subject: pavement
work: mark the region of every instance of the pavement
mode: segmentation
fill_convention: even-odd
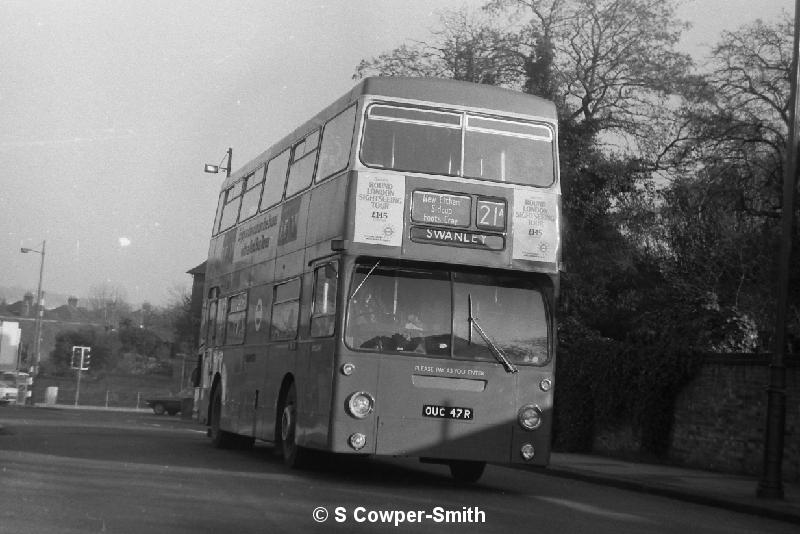
[[[133,407],[110,407],[102,406],[80,405],[76,406],[71,404],[55,404],[37,403],[34,406],[38,408],[69,410],[98,411],[118,412],[139,413],[153,413],[152,408],[146,406],[137,408]]]
[[[678,500],[800,524],[800,482],[782,482],[784,496],[781,500],[757,497],[759,477],[721,473],[656,464],[634,462],[587,454],[552,453],[549,466],[545,469],[537,469],[537,473],[573,479],[672,498]],[[149,412],[149,409],[122,408],[117,411]],[[70,405],[49,405],[48,408],[65,409],[76,409]],[[82,406],[78,409],[95,409],[106,410],[106,408]],[[4,430],[0,422],[0,434]]]
[[[800,482],[783,483],[784,498],[780,499],[757,498],[759,477],[727,474],[701,470],[626,461],[592,455],[561,453],[553,453],[548,467],[540,472],[545,474],[592,482],[635,491],[659,495],[679,500],[800,524]]]

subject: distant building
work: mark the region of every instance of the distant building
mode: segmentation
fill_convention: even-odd
[[[20,334],[21,334],[18,322],[12,321],[0,321],[0,371],[12,371],[17,370],[18,366]]]
[[[54,348],[56,335],[60,332],[66,330],[73,330],[84,326],[103,327],[103,323],[95,318],[92,313],[85,308],[79,307],[77,297],[69,297],[66,304],[50,309],[44,308],[42,316],[41,339],[40,354],[42,363],[47,363],[51,352]],[[20,360],[24,368],[33,364],[33,356],[37,307],[33,293],[27,291],[22,300],[0,307],[0,321],[13,321],[18,322],[21,330],[20,347]]]
[[[21,317],[35,317],[34,308],[34,295],[30,292],[26,292],[23,299],[12,304],[6,306],[4,310],[0,310],[0,314]]]
[[[88,324],[94,324],[96,322],[87,309],[78,307],[78,298],[71,295],[68,299],[66,304],[45,312],[47,318],[67,323]]]
[[[186,272],[192,276],[193,280],[191,294],[191,304],[190,311],[192,320],[194,347],[196,349],[199,342],[201,319],[202,319],[202,308],[204,296],[204,290],[206,267],[206,261]]]

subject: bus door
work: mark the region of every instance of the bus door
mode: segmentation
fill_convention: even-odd
[[[272,301],[273,285],[262,284],[249,289],[246,341],[244,358],[245,376],[245,389],[248,393],[252,411],[248,420],[242,423],[252,428],[247,434],[260,439],[272,440],[271,430],[275,415],[272,399],[277,395],[277,387],[273,383],[276,379],[270,380],[269,371],[269,320]]]
[[[297,365],[301,286],[301,278],[297,277],[273,286],[272,304],[270,313],[268,357],[268,375],[266,381],[269,386],[270,391],[264,392],[269,396],[269,400],[277,410],[279,390],[283,377],[290,373],[294,374],[297,380],[298,369]],[[302,394],[298,391],[298,398]],[[279,425],[279,420],[274,423]]]
[[[213,385],[214,378],[220,370],[221,355],[216,355],[218,343],[218,319],[220,303],[218,287],[212,287],[208,292],[201,330],[201,361],[199,383],[195,401],[198,408],[198,421],[202,423],[208,423],[208,412],[211,389]]]
[[[252,435],[252,425],[247,424],[248,419],[252,416],[252,409],[251,396],[246,385],[247,370],[245,366],[245,345],[244,347],[247,308],[247,292],[241,292],[224,298],[225,305],[218,310],[224,318],[224,328],[222,334],[222,342],[224,354],[224,367],[222,376],[224,381],[223,398],[223,421],[227,415],[231,417],[233,430],[237,433],[245,435]]]
[[[310,316],[307,340],[301,342],[299,358],[306,374],[303,380],[305,382],[302,431],[305,446],[323,448],[328,446],[334,361],[334,354],[336,347],[335,336],[338,278],[338,261],[329,259],[315,265],[303,294],[308,296],[308,302],[303,305],[304,310],[309,309],[310,313],[303,312],[303,316]]]

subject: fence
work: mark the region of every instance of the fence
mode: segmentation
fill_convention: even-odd
[[[173,378],[166,376],[146,376],[110,375],[94,377],[85,372],[81,378],[78,404],[89,406],[101,406],[119,408],[143,408],[147,407],[145,400],[149,398],[171,396],[178,393]],[[77,385],[76,375],[63,377],[40,376],[33,382],[33,403],[46,403],[47,388],[58,387],[57,403],[62,404],[74,404]]]

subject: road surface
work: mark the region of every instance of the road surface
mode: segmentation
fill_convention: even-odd
[[[365,532],[484,532],[615,533],[796,533],[796,525],[609,487],[492,465],[478,484],[464,487],[452,481],[445,466],[423,465],[412,459],[321,458],[316,468],[304,471],[287,470],[268,444],[249,450],[214,450],[200,425],[179,418],[139,413],[4,407],[0,409],[0,533],[194,533]]]

